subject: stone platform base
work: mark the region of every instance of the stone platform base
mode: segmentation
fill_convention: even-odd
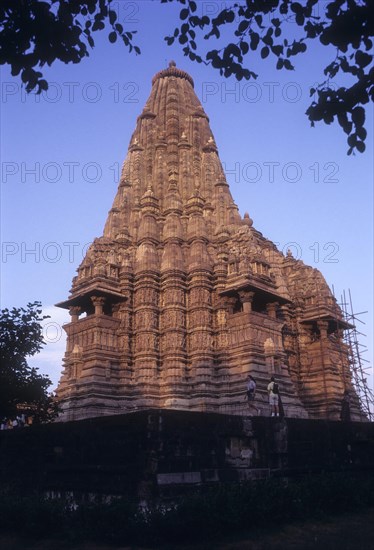
[[[272,476],[290,476],[319,471],[360,471],[374,469],[374,423],[347,423],[317,420],[271,418],[267,417],[227,416],[219,414],[168,410],[141,411],[127,414],[45,425],[0,432],[0,484],[5,485],[16,485],[26,490],[115,495],[127,495],[140,500],[165,496],[203,485],[264,478]]]

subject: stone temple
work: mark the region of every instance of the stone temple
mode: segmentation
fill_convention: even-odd
[[[195,93],[193,79],[173,63],[153,77],[151,94],[137,122],[123,167],[118,190],[102,236],[94,240],[74,277],[70,297],[57,305],[70,310],[71,322],[65,325],[67,344],[63,372],[56,392],[62,408],[61,420],[73,420],[153,408],[181,409],[239,415],[248,413],[246,383],[249,372],[257,381],[256,404],[263,415],[270,415],[266,388],[272,374],[279,383],[286,417],[338,419],[344,390],[352,391],[352,420],[365,420],[351,382],[349,352],[343,340],[343,331],[349,328],[321,273],[288,255],[284,255],[254,227],[248,213],[241,217],[231,195],[209,124],[209,119]]]

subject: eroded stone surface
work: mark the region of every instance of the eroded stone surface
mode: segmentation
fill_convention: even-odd
[[[150,408],[184,409],[235,414],[248,414],[245,392],[248,373],[252,373],[257,383],[256,405],[264,415],[269,414],[266,388],[271,374],[278,379],[286,416],[338,419],[344,389],[352,390],[348,354],[341,334],[346,326],[340,310],[321,273],[288,255],[284,255],[254,227],[248,213],[241,217],[231,195],[219,157],[208,119],[194,91],[192,78],[172,64],[154,77],[150,96],[137,122],[123,167],[119,187],[102,236],[93,241],[74,279],[69,299],[59,305],[70,309],[71,322],[65,326],[68,338],[63,371],[57,392],[63,408],[61,419],[69,420]],[[352,419],[363,419],[353,393]]]

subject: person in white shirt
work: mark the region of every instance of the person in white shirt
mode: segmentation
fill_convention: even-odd
[[[279,392],[278,385],[275,381],[274,376],[272,376],[270,382],[267,387],[268,395],[269,393],[269,402],[271,409],[271,415],[272,417],[277,416],[279,416]]]

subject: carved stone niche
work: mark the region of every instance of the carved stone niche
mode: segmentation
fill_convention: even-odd
[[[135,325],[137,330],[153,329],[157,328],[157,314],[153,310],[146,309],[140,310],[136,312],[135,319]]]
[[[267,338],[265,342],[264,343],[264,351],[266,356],[274,356],[275,354],[275,347],[274,342],[272,338]]]
[[[191,289],[189,299],[190,305],[195,305],[202,306],[202,304],[210,304],[211,302],[211,296],[209,290],[205,288],[201,288],[197,287],[198,288],[193,288]]]
[[[162,306],[172,305],[170,304],[184,305],[185,297],[183,289],[176,288],[172,288],[168,289],[168,288],[163,292],[162,299]]]
[[[228,276],[237,275],[239,272],[239,262],[237,258],[230,257],[228,263]]]
[[[158,298],[157,292],[154,288],[144,287],[137,289],[135,296],[135,306],[138,307],[143,305],[156,306],[157,304],[157,296]]]

